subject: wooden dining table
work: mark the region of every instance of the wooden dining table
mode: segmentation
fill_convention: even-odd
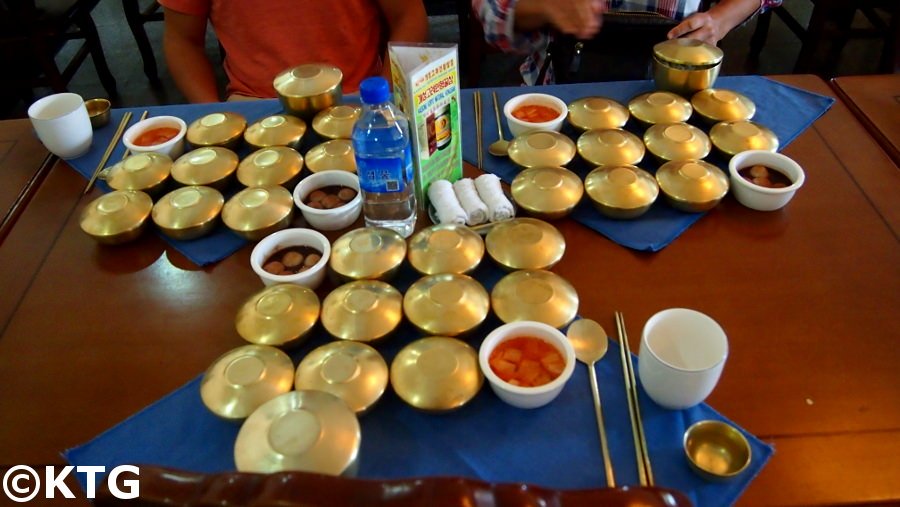
[[[3,121],[0,130],[0,242],[2,242],[18,216],[22,212],[49,169],[52,161],[49,153],[34,134],[30,121],[25,119]]]
[[[749,211],[729,196],[664,249],[655,253],[632,251],[569,219],[554,222],[568,243],[564,258],[553,270],[574,284],[580,298],[579,313],[615,330],[614,311],[621,311],[627,319],[631,350],[638,351],[642,325],[657,311],[674,307],[690,307],[713,317],[727,331],[730,352],[721,380],[706,403],[776,449],[773,457],[740,498],[738,505],[862,504],[900,501],[900,320],[896,316],[900,303],[900,170],[840,100],[782,152],[806,169],[806,183],[785,209],[772,212]],[[0,246],[0,470],[16,465],[64,465],[61,451],[87,441],[203,372],[219,354],[245,343],[235,331],[234,318],[243,301],[263,286],[249,266],[250,244],[217,264],[199,268],[150,232],[132,243],[115,247],[99,246],[79,229],[79,212],[100,190],[81,196],[85,180],[62,161],[52,166]],[[774,79],[820,94],[835,96],[826,82],[811,75],[791,75]],[[17,123],[1,122],[0,139],[28,137]],[[42,156],[21,157],[37,168]],[[8,165],[0,158],[3,185]]]
[[[900,166],[900,74],[844,76],[833,78],[831,82],[837,94],[846,104],[894,161]]]

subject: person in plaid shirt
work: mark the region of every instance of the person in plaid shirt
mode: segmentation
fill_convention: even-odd
[[[547,84],[553,81],[553,71],[547,72],[543,83],[536,83],[539,72],[543,64],[550,39],[549,27],[581,39],[590,39],[601,30],[603,11],[645,11],[655,12],[681,22],[668,32],[668,38],[689,37],[715,45],[732,29],[759,12],[780,5],[782,0],[720,0],[707,11],[700,12],[700,0],[553,0],[471,0],[474,12],[482,24],[487,42],[503,51],[528,55],[520,70],[525,85]]]

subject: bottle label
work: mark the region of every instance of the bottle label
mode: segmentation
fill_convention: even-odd
[[[413,166],[410,148],[407,144],[403,158],[357,158],[357,169],[360,180],[360,185],[363,191],[371,193],[388,193],[405,191],[413,175]]]

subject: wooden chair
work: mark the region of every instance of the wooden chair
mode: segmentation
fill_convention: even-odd
[[[149,2],[142,5],[140,0],[122,0],[124,13],[130,29],[138,46],[142,59],[145,74],[152,84],[157,85],[161,84],[159,77],[155,56],[144,26],[146,22],[162,21],[164,17],[159,3],[155,0]]]

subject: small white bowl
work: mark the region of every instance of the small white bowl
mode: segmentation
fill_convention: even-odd
[[[762,150],[751,150],[738,153],[729,160],[729,168],[731,187],[733,193],[738,202],[751,209],[762,211],[770,211],[779,209],[786,205],[793,197],[797,190],[804,184],[805,174],[800,165],[790,158],[779,153]],[[786,175],[793,183],[787,187],[779,188],[768,188],[757,185],[747,180],[739,174],[739,170],[755,165],[762,165],[779,171]]]
[[[535,131],[560,131],[564,121],[568,113],[568,108],[565,102],[558,98],[549,94],[537,93],[526,93],[514,97],[508,100],[505,104],[503,110],[508,126],[513,137],[517,137],[524,134]],[[549,107],[559,112],[558,116],[552,120],[538,123],[528,122],[515,118],[511,113],[517,108],[523,105],[540,105]]]
[[[479,350],[479,364],[492,389],[499,398],[510,405],[521,408],[536,408],[548,404],[557,397],[573,373],[576,361],[575,352],[565,335],[555,328],[542,322],[528,321],[518,321],[505,324],[495,329],[485,337]],[[563,372],[549,383],[535,387],[526,387],[516,386],[506,382],[496,375],[489,364],[489,357],[494,348],[505,340],[523,336],[528,336],[542,339],[564,354],[565,366]]]
[[[153,152],[163,154],[168,156],[174,160],[184,153],[184,141],[187,130],[187,125],[182,119],[174,116],[158,116],[144,119],[128,128],[123,135],[123,144],[133,153],[144,153]],[[152,129],[166,127],[178,129],[178,134],[173,138],[163,143],[149,146],[143,146],[135,145],[134,142],[140,135]]]
[[[318,230],[330,231],[344,229],[353,224],[358,218],[362,209],[362,199],[358,176],[351,172],[339,170],[326,170],[318,173],[314,173],[301,180],[295,187],[293,194],[293,200],[310,226]],[[336,208],[328,209],[322,209],[312,208],[303,202],[312,191],[332,185],[339,185],[354,189],[357,193],[356,197],[344,205]]]
[[[266,286],[282,283],[290,283],[307,287],[314,290],[323,282],[331,252],[331,245],[328,239],[320,233],[311,229],[299,228],[291,228],[282,230],[271,234],[262,239],[252,250],[250,258],[251,267]],[[309,269],[292,275],[275,275],[264,270],[263,265],[268,258],[277,251],[292,246],[309,246],[321,252],[321,259]]]

